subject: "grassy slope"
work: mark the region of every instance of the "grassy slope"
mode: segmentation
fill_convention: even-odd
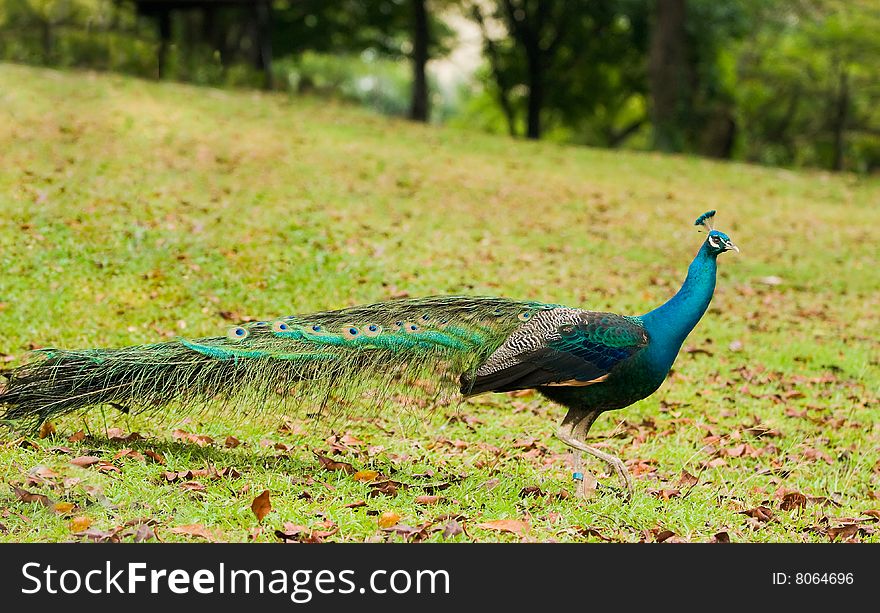
[[[34,346],[119,346],[179,335],[213,335],[230,324],[218,312],[262,318],[379,300],[398,294],[475,293],[539,299],[625,313],[643,313],[675,291],[700,240],[691,220],[706,209],[718,208],[718,224],[742,247],[742,255],[723,256],[714,304],[686,344],[701,351],[680,355],[671,381],[646,402],[600,419],[592,435],[640,473],[631,505],[607,490],[587,504],[551,494],[572,489],[565,447],[551,435],[563,412],[532,395],[482,397],[418,421],[386,412],[383,420],[353,420],[332,427],[359,439],[335,458],[406,483],[396,497],[369,495],[371,487],[341,472],[322,471],[311,451],[331,452],[329,426],[294,417],[295,433],[279,431],[280,417],[253,424],[230,414],[157,424],[111,412],[62,419],[55,435],[21,441],[8,433],[0,450],[0,481],[78,505],[65,514],[18,500],[9,486],[0,487],[0,540],[70,540],[72,516],[102,532],[138,518],[151,518],[163,540],[187,539],[170,528],[197,522],[226,540],[271,540],[284,522],[339,531],[328,540],[400,538],[378,529],[376,512],[394,512],[410,527],[455,514],[468,531],[452,540],[519,539],[476,526],[485,521],[516,518],[530,523],[526,539],[597,539],[577,531],[588,526],[610,540],[653,540],[652,530],[672,530],[680,539],[705,540],[724,530],[735,541],[826,540],[826,524],[878,507],[878,382],[880,187],[877,180],[522,142],[389,120],[327,101],[214,90],[1,65],[0,76],[0,351],[12,367]],[[233,479],[195,478],[205,488],[164,481],[163,470],[203,469],[206,464],[237,469]],[[269,488],[274,508],[258,531],[250,500]],[[821,499],[798,511],[779,509],[785,489]],[[119,468],[105,472],[68,464],[78,455],[97,455]],[[113,455],[123,448],[161,452],[168,465]],[[173,439],[174,428],[211,436],[218,442],[204,447]],[[415,501],[454,474],[459,476],[434,505]],[[105,425],[149,437],[128,443],[107,439]],[[764,504],[779,520],[765,523],[738,512]],[[700,477],[691,489],[677,485],[682,469]],[[73,444],[65,439],[82,427],[94,435]],[[520,497],[527,486],[539,486],[548,497]],[[236,449],[223,448],[227,434],[243,441]],[[755,424],[772,430],[757,438]]]

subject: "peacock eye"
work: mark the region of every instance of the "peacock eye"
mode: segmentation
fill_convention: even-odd
[[[375,337],[379,335],[382,331],[382,327],[376,324],[369,324],[363,331],[366,336],[371,337]]]
[[[274,322],[272,327],[275,332],[284,332],[289,331],[290,328],[288,324],[282,321]]]
[[[714,248],[719,248],[720,246],[716,238],[714,237],[709,237],[708,240],[709,244]]]
[[[248,330],[242,327],[234,327],[229,330],[227,335],[230,339],[237,340],[242,340],[248,336]]]

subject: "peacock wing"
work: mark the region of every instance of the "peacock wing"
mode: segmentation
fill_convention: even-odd
[[[536,313],[534,317],[519,328],[472,374],[466,373],[461,376],[462,394],[473,395],[491,391],[498,392],[547,386],[581,386],[599,383],[607,378],[616,366],[649,344],[647,334],[639,319],[614,314],[566,308],[557,308]]]

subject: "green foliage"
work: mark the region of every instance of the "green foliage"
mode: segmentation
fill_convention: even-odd
[[[355,101],[388,115],[405,115],[409,106],[410,76],[406,66],[399,62],[381,58],[372,53],[366,52],[358,56],[334,55],[311,52],[304,53],[275,62],[273,67],[278,87],[299,94],[308,93],[341,98],[346,100]]]
[[[273,31],[273,47],[279,56],[296,55],[306,51],[328,54],[358,54],[366,50],[387,58],[398,59],[408,58],[412,51],[411,33],[412,25],[411,2],[407,0],[378,0],[365,2],[360,0],[342,0],[331,2],[323,0],[299,0],[276,2],[274,6],[275,24]],[[429,56],[436,58],[446,54],[452,41],[452,32],[435,11],[429,11],[430,46]],[[441,1],[434,3],[439,10],[445,4]]]
[[[880,101],[880,11],[872,4],[817,2],[804,5],[777,3],[758,12],[764,25],[744,41],[739,57],[737,97],[743,131],[742,154],[747,159],[771,164],[837,167],[867,172],[880,168],[880,115],[877,111]]]
[[[137,19],[128,3],[118,4],[110,0],[3,0],[0,4],[0,60],[73,67],[84,67],[126,72],[140,76],[151,76],[155,74],[155,39],[150,32],[143,32],[137,28]]]

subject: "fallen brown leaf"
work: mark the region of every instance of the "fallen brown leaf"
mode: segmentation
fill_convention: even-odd
[[[18,499],[23,502],[36,502],[43,505],[45,507],[50,508],[54,507],[54,502],[47,496],[40,494],[35,494],[21,488],[12,485],[15,494]]]
[[[251,508],[258,521],[261,522],[266,515],[270,512],[272,508],[270,498],[270,494],[269,490],[264,490],[261,494],[256,497],[251,504]]]
[[[521,536],[529,531],[530,527],[528,523],[522,520],[506,519],[494,520],[477,524],[477,527],[487,530],[513,533]]]
[[[94,456],[80,456],[70,460],[69,463],[80,467],[88,467],[101,462],[101,458]]]
[[[659,543],[663,543],[671,538],[676,536],[674,532],[670,530],[661,530],[654,532],[654,538],[655,542]]]
[[[741,511],[740,514],[743,514],[763,522],[775,521],[775,517],[771,510],[764,506],[759,506],[745,511]]]
[[[180,534],[203,538],[211,542],[217,541],[217,536],[203,525],[198,523],[196,524],[189,524],[171,528],[169,531],[175,534]]]
[[[826,534],[829,538],[829,540],[833,541],[840,537],[843,540],[848,540],[862,533],[867,533],[863,526],[853,523],[849,523],[840,526],[827,529]]]
[[[145,455],[150,458],[155,462],[161,465],[165,465],[166,462],[163,456],[159,453],[152,450],[148,449],[144,451]]]
[[[83,532],[87,530],[91,525],[92,521],[89,517],[83,516],[77,516],[69,521],[69,528],[71,532]]]
[[[698,477],[694,475],[683,469],[681,472],[679,479],[679,486],[684,487],[691,487],[695,486],[698,482]]]
[[[378,471],[372,470],[361,470],[354,473],[351,477],[355,480],[363,482],[369,482],[374,480],[379,475]]]
[[[728,532],[723,531],[717,533],[712,537],[711,542],[714,543],[730,543],[731,541]]]
[[[606,537],[600,533],[597,529],[590,527],[585,527],[575,526],[575,530],[581,535],[585,537],[592,536],[598,538],[603,541],[609,542],[613,539]]]
[[[341,470],[349,474],[353,474],[357,472],[351,464],[344,462],[339,462],[313,451],[315,455],[324,469],[330,471],[336,471]]]
[[[453,518],[448,520],[444,527],[442,532],[442,536],[444,539],[448,539],[452,537],[463,533],[465,531],[461,525],[457,520]]]
[[[807,501],[807,497],[799,492],[791,492],[784,495],[780,507],[781,510],[786,511],[806,507]]]
[[[390,497],[396,497],[398,488],[401,484],[395,481],[389,480],[381,482],[375,482],[370,484],[371,490],[368,495],[371,497],[375,497],[381,495],[386,495]]]
[[[414,501],[418,504],[430,505],[437,504],[441,499],[442,501],[442,496],[436,495],[423,495],[415,497]]]
[[[386,511],[379,516],[377,520],[378,526],[381,528],[389,528],[397,524],[401,517],[398,513],[390,511]]]

